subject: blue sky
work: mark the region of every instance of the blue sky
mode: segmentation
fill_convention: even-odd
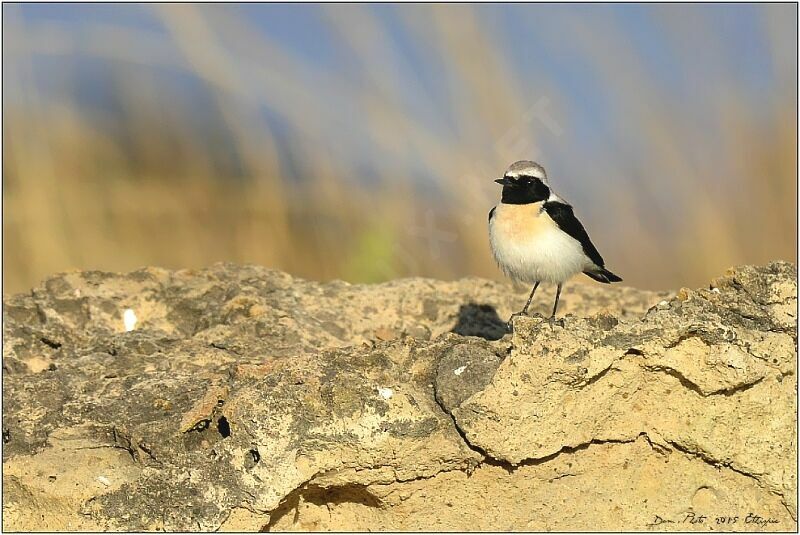
[[[566,5],[482,4],[475,7],[486,30],[500,41],[521,75],[530,79],[543,74],[559,81],[559,86],[575,93],[576,99],[591,102],[593,81],[588,69],[570,50],[576,28],[602,21],[614,22],[622,33],[621,38],[652,61],[650,74],[676,91],[689,95],[696,80],[687,71],[697,72],[708,59],[699,54],[694,59],[698,66],[688,66],[677,61],[672,44],[654,14],[665,6],[638,4]],[[719,42],[726,52],[723,64],[714,68],[737,71],[742,83],[756,92],[776,82],[766,39],[763,15],[765,9],[780,10],[790,17],[797,12],[794,5],[759,6],[752,4],[723,4],[673,5],[667,7],[680,17],[702,23],[709,32],[709,38]],[[320,67],[335,68],[342,60],[339,40],[326,22],[320,6],[313,4],[228,4],[204,6],[210,11],[228,10],[240,13],[269,37],[283,44],[299,57]],[[77,33],[88,25],[107,23],[160,32],[165,30],[146,5],[128,4],[63,4],[30,3],[14,6],[5,5],[4,9],[18,9],[26,22],[35,23],[46,21],[62,24]],[[398,52],[406,62],[409,78],[428,79],[436,73],[427,72],[413,44],[413,37],[403,32],[397,23],[400,10],[414,11],[414,5],[376,4],[371,8],[392,33]],[[561,36],[561,43],[555,47],[539,39],[539,33],[551,33]],[[545,51],[532,61],[531,51]]]
[[[555,165],[570,169],[565,144],[591,157],[617,145],[633,156],[642,140],[635,132],[621,133],[621,117],[630,111],[608,83],[609,74],[597,57],[591,57],[592,39],[613,44],[639,62],[629,70],[622,68],[611,76],[619,81],[618,88],[635,87],[645,78],[657,92],[664,107],[686,109],[698,128],[707,128],[714,119],[713,105],[719,95],[732,87],[754,115],[769,113],[779,86],[795,78],[792,59],[776,65],[767,17],[785,21],[779,29],[791,43],[796,37],[796,5],[713,4],[686,5],[588,4],[473,4],[479,29],[493,41],[512,71],[523,100],[534,101],[541,96],[563,101],[566,112],[558,118],[568,135],[551,148],[545,134],[541,145],[552,152]],[[447,84],[441,74],[448,59],[430,51],[426,42],[407,30],[407,18],[416,18],[425,33],[426,6],[383,4],[369,6],[391,43],[391,56],[385,59],[402,85],[396,93],[402,107],[440,137],[457,137],[459,120],[447,105],[457,88]],[[227,4],[202,6],[212,25],[217,15],[227,12],[239,15],[309,69],[329,73],[357,83],[371,83],[319,4]],[[106,24],[167,35],[167,30],[148,4],[38,4],[4,5],[4,10],[20,13],[26,25],[53,24],[75,37],[77,43],[88,27]],[[114,88],[108,85],[103,65],[77,54],[35,60],[38,83],[55,91],[71,91],[77,101],[102,107],[112,104]],[[370,139],[358,126],[360,103],[334,98],[321,87],[318,98],[328,108],[337,108],[340,113],[329,131],[348,130],[361,151],[370,151]],[[181,87],[190,107],[193,101],[200,115],[208,110],[208,97],[200,80],[180,72],[157,72],[165,85]],[[59,69],[69,71],[77,81],[69,87],[63,87]],[[266,108],[265,116],[282,110]],[[490,80],[499,86],[511,81]],[[355,23],[349,31],[360,31]]]

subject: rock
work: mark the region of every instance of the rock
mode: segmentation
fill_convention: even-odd
[[[482,391],[491,380],[503,360],[505,355],[489,345],[472,342],[467,342],[450,347],[439,359],[435,381],[435,392],[437,400],[444,410],[451,414],[453,410],[461,406],[464,401],[478,392]]]
[[[448,282],[409,278],[374,286],[309,282],[265,268],[221,264],[197,271],[147,268],[128,274],[76,272],[55,276],[29,293],[4,298],[3,528],[11,530],[532,530],[796,530],[796,266],[778,261],[767,266],[736,268],[701,290],[683,289],[673,296],[621,287],[569,284],[562,295],[563,322],[551,324],[541,318],[552,304],[552,288],[538,294],[532,316],[515,319],[513,336],[504,332],[504,321],[524,304],[529,290],[477,279]]]

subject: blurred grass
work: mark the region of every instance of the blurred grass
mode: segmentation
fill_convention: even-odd
[[[310,278],[376,282],[400,276],[458,277],[472,275],[500,278],[487,247],[486,214],[499,194],[491,180],[515,159],[537,158],[547,167],[556,190],[572,202],[610,267],[632,285],[650,289],[703,285],[730,265],[796,258],[796,6],[758,8],[775,81],[755,98],[744,89],[719,36],[684,7],[659,5],[648,12],[668,38],[671,55],[679,65],[697,66],[692,56],[702,54],[701,110],[653,76],[649,56],[628,42],[618,20],[604,11],[580,17],[561,9],[547,15],[570,35],[538,25],[535,13],[524,21],[550,49],[584,66],[607,103],[611,125],[590,125],[598,131],[590,146],[578,145],[573,132],[581,121],[576,100],[556,78],[520,72],[493,31],[485,8],[460,5],[393,6],[391,26],[384,12],[356,5],[319,7],[345,68],[318,66],[260,30],[241,11],[224,6],[160,4],[140,7],[161,27],[157,30],[99,21],[76,29],[49,19],[32,22],[4,4],[3,215],[4,293],[24,291],[52,272],[75,268],[129,270],[140,266],[201,267],[216,261],[255,262]],[[392,36],[397,30],[412,38],[426,68],[436,73],[436,89],[407,78],[407,61]],[[82,102],[78,89],[87,79],[86,71],[69,67],[77,56],[102,67],[106,105]],[[545,116],[534,110],[546,103]]]

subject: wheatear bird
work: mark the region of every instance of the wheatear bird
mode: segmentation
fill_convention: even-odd
[[[582,272],[597,281],[605,283],[619,282],[623,279],[604,268],[603,258],[592,243],[586,231],[574,214],[571,206],[553,192],[549,186],[544,168],[533,161],[518,161],[510,166],[503,177],[494,181],[503,185],[501,202],[489,212],[489,230],[491,249],[498,264],[507,276],[534,285],[528,300],[522,311],[512,315],[508,323],[509,331],[513,328],[512,321],[515,316],[526,314],[536,290],[541,282],[556,283],[558,288],[550,321],[554,320],[562,287],[565,281],[574,275]]]

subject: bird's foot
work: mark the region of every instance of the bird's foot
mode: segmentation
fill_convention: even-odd
[[[558,319],[554,316],[556,315],[553,315],[549,317],[547,321],[551,328],[552,329],[554,329],[554,326],[557,325],[563,328],[564,326],[564,318]]]
[[[525,316],[528,314],[524,311],[522,311],[512,314],[510,318],[506,324],[507,330],[507,332],[513,332],[513,322],[516,317]]]

